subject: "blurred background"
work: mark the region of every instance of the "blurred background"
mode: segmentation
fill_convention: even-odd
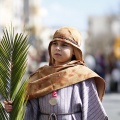
[[[83,38],[81,48],[82,49],[85,61],[88,66],[89,67],[96,72],[105,79],[106,85],[106,89],[105,96],[103,102],[105,108],[110,120],[119,120],[120,116],[120,0],[90,0],[92,1],[86,0],[76,0],[72,1],[58,0],[0,0],[0,37],[2,37],[4,27],[8,26],[12,23],[15,28],[16,32],[21,32],[25,31],[29,36],[29,42],[31,46],[29,50],[28,59],[28,64],[27,73],[28,75],[32,73],[39,67],[49,63],[48,62],[49,58],[47,48],[49,43],[52,38],[52,36],[56,29],[63,26],[72,26],[77,28],[81,33]]]

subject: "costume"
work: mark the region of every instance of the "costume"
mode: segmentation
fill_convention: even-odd
[[[25,120],[108,120],[108,119],[101,102],[104,94],[105,88],[105,83],[103,79],[94,72],[87,67],[86,67],[84,62],[83,59],[81,50],[79,48],[80,35],[75,30],[71,28],[66,27],[61,29],[56,32],[53,38],[53,41],[57,39],[58,40],[64,41],[74,46],[74,51],[76,59],[63,65],[60,65],[54,66],[54,59],[52,58],[50,49],[52,42],[50,42],[49,47],[50,63],[49,61],[50,66],[45,66],[39,69],[34,73],[30,76],[30,81],[28,85],[27,91],[28,101],[26,109]],[[56,92],[57,96],[54,100],[56,100],[51,102],[51,100],[54,96],[53,95],[54,92]],[[69,38],[65,37],[68,36]]]
[[[33,99],[27,103],[27,111],[26,115],[25,120],[49,120],[49,115],[45,115],[40,113],[40,112],[45,113],[53,113],[55,112],[56,114],[65,113],[72,113],[74,114],[66,115],[59,115],[57,116],[57,120],[107,120],[106,114],[100,101],[97,95],[96,88],[94,82],[95,81],[91,79],[91,80],[84,81],[80,83],[73,85],[70,86],[57,91],[58,95],[58,96],[60,99],[58,102],[58,104],[54,106],[51,106],[49,103],[49,99],[51,98],[51,94],[49,94],[43,97],[37,99]]]
[[[54,115],[52,115],[54,112],[57,117],[57,120],[107,120],[107,116],[102,105],[100,100],[102,97],[103,93],[98,96],[98,94],[96,86],[96,81],[99,81],[100,86],[102,87],[104,82],[99,76],[95,76],[94,72],[90,71],[85,73],[82,68],[83,67],[85,71],[86,69],[86,67],[78,64],[79,62],[77,61],[73,61],[75,62],[71,62],[63,67],[60,66],[56,68],[57,69],[56,72],[53,72],[52,69],[48,67],[50,66],[41,67],[43,68],[37,70],[32,76],[31,74],[31,80],[29,88],[30,92],[29,95],[32,94],[33,94],[33,96],[29,98],[32,99],[28,102],[27,107],[26,113],[25,120],[49,120],[49,117],[54,119]],[[65,87],[57,90],[57,94],[58,94],[57,98],[58,100],[56,105],[50,105],[49,100],[51,99],[52,95],[51,93],[47,94],[46,92],[47,95],[40,94],[38,93],[42,97],[38,97],[38,96],[35,92],[35,96],[31,90],[31,89],[35,89],[32,91],[36,92],[34,90],[38,91],[40,89],[37,90],[37,86],[42,85],[41,79],[43,81],[43,77],[47,81],[48,78],[46,77],[46,73],[49,77],[50,75],[53,79],[52,73],[53,75],[56,73],[60,73],[60,71],[66,71],[67,69],[76,68],[76,66],[79,66],[85,74],[84,78],[85,77],[87,77],[88,78],[87,80],[83,78],[83,76],[81,76],[83,79],[83,80],[79,82]],[[57,79],[58,82],[60,80],[58,80],[60,76],[57,76],[59,74],[56,74]],[[42,79],[36,78],[36,77],[40,77],[41,75]],[[67,75],[72,77],[71,73]],[[59,115],[61,114],[70,114],[68,115]],[[93,74],[93,77],[89,77],[88,75],[92,76],[91,75]],[[74,74],[73,80],[75,79],[75,75]],[[35,87],[32,88],[35,84],[36,87],[34,88]],[[102,93],[103,91],[104,93],[104,89],[102,89]],[[82,79],[80,77],[80,75],[78,78]],[[56,90],[55,88],[53,91]],[[47,68],[48,70],[48,71],[46,70]],[[79,71],[80,73],[82,72],[80,71]],[[48,85],[49,87],[48,83],[46,83]],[[51,71],[49,70],[50,69],[51,69]],[[100,78],[100,82],[99,80]]]

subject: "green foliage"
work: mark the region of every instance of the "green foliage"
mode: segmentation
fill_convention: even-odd
[[[13,101],[13,108],[12,112],[8,114],[4,109],[2,103],[1,101],[0,103],[0,120],[23,120],[24,118],[26,102],[26,88],[28,80],[25,80],[23,79],[26,72],[27,62],[27,56],[29,45],[28,46],[27,36],[21,33],[19,35],[18,33],[14,34],[14,28],[13,30],[12,26],[10,30],[6,29],[3,32],[4,34],[1,41],[0,42],[0,93],[6,101],[10,101],[9,100]]]

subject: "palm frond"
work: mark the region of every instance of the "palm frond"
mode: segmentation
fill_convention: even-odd
[[[0,120],[9,120],[8,114],[6,113],[1,103],[0,104]]]
[[[0,93],[4,98],[4,99],[13,101],[13,109],[11,113],[9,114],[6,113],[2,105],[2,103],[0,103],[0,120],[23,120],[24,116],[24,110],[26,103],[26,95],[25,91],[27,84],[28,80],[23,80],[23,78],[26,72],[27,62],[27,56],[29,45],[27,39],[27,35],[25,35],[22,33],[18,34],[14,34],[14,28],[10,27],[12,28],[10,30],[6,29],[3,32],[4,34],[1,41],[0,42]]]

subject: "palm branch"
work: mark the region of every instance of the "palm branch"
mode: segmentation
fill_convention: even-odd
[[[27,56],[29,45],[27,41],[28,37],[22,33],[18,34],[17,32],[15,35],[14,31],[14,27],[13,29],[12,27],[8,30],[6,27],[3,31],[3,36],[1,41],[0,42],[0,93],[6,101],[10,101],[9,100],[13,101],[13,107],[12,112],[8,114],[4,109],[4,108],[1,101],[0,104],[0,120],[23,120],[24,118],[25,109],[26,101],[26,95],[25,91],[27,84],[28,79],[24,80],[24,76],[26,72],[27,62]]]

